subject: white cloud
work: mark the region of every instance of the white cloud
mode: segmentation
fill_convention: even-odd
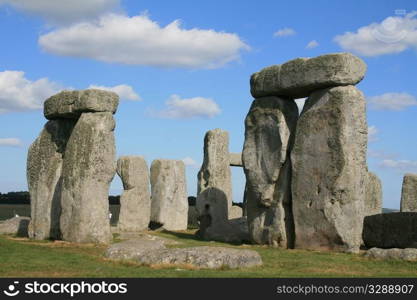
[[[399,53],[409,48],[413,48],[417,49],[417,18],[415,18],[417,12],[414,11],[402,17],[403,16],[388,17],[380,23],[373,23],[369,25],[361,27],[355,32],[347,32],[341,35],[337,35],[334,39],[343,50],[351,51],[364,56],[375,56],[395,53]]]
[[[319,43],[315,40],[313,40],[309,42],[306,46],[307,49],[310,49],[315,48],[319,46]]]
[[[117,85],[112,87],[95,85],[91,85],[87,88],[92,89],[100,89],[110,91],[112,91],[118,94],[120,98],[126,100],[139,101],[143,100],[141,98],[134,90],[131,86],[124,84],[120,84],[122,85]]]
[[[308,99],[306,98],[302,98],[298,99],[295,99],[295,101],[298,107],[298,108],[300,115],[302,111],[306,100]]]
[[[377,126],[369,126],[368,129],[368,140],[369,142],[373,142],[378,140],[377,135],[379,131],[376,127]]]
[[[387,168],[389,168],[404,172],[411,171],[409,172],[417,171],[417,161],[403,160],[384,159],[380,164],[380,167]]]
[[[383,110],[400,111],[412,106],[417,106],[417,101],[415,97],[407,93],[386,93],[381,95],[370,97],[367,99],[371,109],[376,110]]]
[[[7,4],[18,10],[44,18],[48,22],[55,24],[66,24],[83,20],[86,20],[97,17],[101,14],[115,10],[119,7],[120,0],[75,0],[67,1],[45,0],[0,0],[0,5]]]
[[[198,163],[193,159],[190,157],[186,157],[182,159],[182,160],[186,166],[195,167],[195,168],[198,167]]]
[[[22,146],[22,142],[17,138],[0,138],[0,147],[5,146],[18,147]]]
[[[42,108],[43,101],[47,98],[58,92],[62,88],[58,83],[52,82],[48,78],[43,78],[33,81],[25,78],[25,73],[22,71],[4,71],[0,73],[0,113],[4,113],[14,111],[21,111]]]
[[[284,28],[282,29],[281,29],[277,31],[273,34],[274,37],[278,37],[291,36],[296,34],[296,31],[294,29],[290,28]]]
[[[368,149],[368,156],[374,158],[386,159],[389,160],[394,159],[398,156],[397,154],[389,153],[386,152],[382,150],[378,150]]]
[[[111,14],[103,16],[96,22],[85,22],[52,31],[40,37],[38,41],[43,50],[57,55],[89,58],[110,63],[116,63],[162,67],[199,68],[215,68],[240,58],[240,51],[249,48],[236,34],[199,29],[183,29],[178,19],[164,27],[153,21],[146,15],[129,17],[122,15]]]
[[[155,117],[170,119],[179,119],[202,118],[211,118],[221,113],[221,110],[218,105],[215,101],[209,98],[198,97],[183,99],[177,95],[172,95],[166,102],[166,108],[160,111],[156,112],[151,112],[151,115]]]

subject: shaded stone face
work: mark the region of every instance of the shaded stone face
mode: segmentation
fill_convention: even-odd
[[[31,201],[31,220],[29,228],[29,234],[30,238],[39,240],[52,238],[58,240],[61,236],[59,219],[61,212],[61,197],[62,179],[61,174],[64,154],[68,140],[75,125],[76,120],[52,120],[47,123],[37,139],[33,143],[30,147],[28,152],[27,167],[27,178]]]
[[[363,235],[364,244],[369,248],[375,247],[382,248],[417,248],[417,212],[397,212],[393,213],[387,213],[368,216],[364,218]]]
[[[74,119],[78,119],[82,112],[110,112],[114,114],[117,109],[119,98],[116,93],[97,89],[87,89],[89,90],[73,91],[63,91],[47,99],[44,103],[44,114],[45,118],[50,119],[67,118]]]
[[[244,169],[246,177],[245,203],[250,235],[253,242],[260,244],[268,244],[283,247],[292,247],[293,234],[292,221],[290,184],[291,178],[290,153],[292,146],[298,114],[298,108],[293,100],[276,97],[266,97],[257,99],[253,102],[245,121],[245,139],[242,156]]]
[[[254,98],[269,96],[287,96],[293,98],[299,98],[308,97],[313,91],[329,87],[338,86],[355,85],[363,79],[366,71],[366,64],[359,58],[349,53],[337,53],[319,56],[314,58],[298,58],[287,62],[281,65],[275,65],[265,68],[259,72],[253,74],[251,78],[251,93]]]
[[[362,93],[353,86],[348,86],[325,89],[314,92],[307,100],[297,125],[295,141],[291,156],[293,172],[292,181],[292,193],[296,240],[295,244],[296,248],[319,249],[336,249],[353,252],[358,251],[361,243],[361,238],[363,219],[365,212],[365,186],[367,179],[366,166],[367,126],[365,110],[365,100]]]
[[[61,199],[62,211],[60,220],[63,239],[68,241],[79,242],[108,243],[111,239],[110,226],[108,215],[109,211],[108,194],[110,184],[116,172],[114,131],[115,123],[111,112],[102,112],[100,113],[83,113],[75,126],[67,144],[62,172],[62,195]]]
[[[232,189],[229,150],[229,136],[228,132],[220,129],[215,129],[207,132],[204,139],[204,160],[201,168],[198,174],[197,201],[197,205],[200,215],[205,211],[208,205],[214,224],[218,218],[223,220],[228,218],[228,211],[232,205]]]
[[[371,172],[368,172],[367,175],[366,187],[365,210],[365,216],[378,214],[382,213],[382,185],[380,180],[377,175]]]
[[[167,230],[183,230],[187,229],[188,205],[187,192],[185,174],[185,166],[183,162],[179,160],[173,160],[157,159],[152,162],[151,169],[151,221],[162,225],[163,228]]]
[[[120,209],[118,225],[118,229],[121,231],[139,231],[147,229],[150,221],[151,205],[149,187],[150,183],[149,178],[149,170],[143,157],[137,156],[121,156],[117,163],[117,172],[123,183],[124,190],[120,199]]]
[[[401,202],[401,211],[404,212],[417,212],[417,174],[406,174],[403,179],[402,189]]]

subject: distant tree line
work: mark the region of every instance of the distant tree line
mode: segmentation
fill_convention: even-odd
[[[0,204],[25,204],[29,205],[30,203],[30,196],[29,192],[25,191],[19,191],[17,192],[0,193]],[[120,196],[109,196],[109,204],[114,205],[119,205],[120,203]]]

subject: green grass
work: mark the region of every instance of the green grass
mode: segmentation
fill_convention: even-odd
[[[194,270],[178,267],[163,268],[141,266],[133,262],[117,262],[108,260],[103,257],[105,246],[83,245],[64,242],[38,241],[31,241],[27,239],[19,239],[8,236],[0,236],[0,277],[7,277],[417,277],[417,262],[391,261],[383,261],[367,259],[360,255],[340,253],[298,250],[287,250],[277,249],[261,246],[251,246],[247,245],[235,246],[221,243],[198,241],[191,231],[177,233],[171,232],[159,232],[154,234],[182,242],[178,247],[207,245],[232,247],[244,249],[252,249],[259,252],[265,264],[261,267],[235,270]]]

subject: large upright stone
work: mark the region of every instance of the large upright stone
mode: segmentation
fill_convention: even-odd
[[[69,118],[76,119],[84,112],[110,112],[114,114],[117,109],[119,98],[116,93],[97,89],[88,89],[86,90],[63,91],[47,99],[44,103],[44,115],[46,119]]]
[[[365,245],[369,248],[375,247],[382,248],[417,248],[417,212],[397,212],[393,213],[385,213],[364,217],[363,238]]]
[[[257,98],[253,103],[245,120],[245,140],[243,150],[243,164],[247,182],[245,192],[246,210],[251,238],[253,242],[260,244],[268,244],[280,247],[287,247],[292,248],[294,238],[291,199],[291,171],[290,152],[292,147],[298,114],[298,109],[296,104],[293,100],[276,97]]]
[[[123,183],[124,190],[120,199],[120,210],[118,224],[118,229],[121,231],[139,231],[147,229],[150,221],[151,204],[149,188],[150,183],[149,178],[149,170],[143,157],[139,156],[121,156],[117,163],[117,172]]]
[[[401,212],[417,212],[417,174],[409,174],[405,174],[405,175],[403,179],[402,189],[401,200]]]
[[[311,94],[306,103],[297,125],[294,147],[291,155],[293,171],[292,186],[294,220],[295,224],[296,248],[321,249],[335,249],[353,252],[358,251],[360,246],[363,220],[365,212],[365,187],[367,180],[366,154],[367,144],[367,126],[365,108],[365,100],[363,94],[353,86],[346,86],[319,90]]]
[[[115,156],[115,145],[114,134],[115,122],[111,112],[96,112],[94,113],[83,113],[74,128],[67,145],[62,173],[63,182],[61,203],[62,207],[62,212],[60,220],[63,239],[68,241],[77,242],[109,243],[111,239],[110,224],[108,217],[109,211],[108,193],[110,184],[115,174],[116,169]]]
[[[366,188],[365,207],[365,216],[373,215],[382,213],[382,185],[380,180],[377,175],[369,171],[367,174]]]
[[[366,64],[359,58],[349,53],[336,53],[319,56],[314,58],[298,58],[287,62],[281,65],[275,65],[267,67],[259,72],[253,74],[251,78],[251,92],[254,98],[269,96],[286,96],[294,98],[299,98],[308,97],[314,90],[337,86],[355,85],[362,80],[366,71]]]
[[[204,160],[201,168],[198,174],[197,201],[197,205],[200,215],[204,212],[210,214],[214,223],[217,219],[228,220],[228,212],[232,205],[232,189],[230,163],[229,152],[229,136],[228,132],[220,129],[215,129],[207,132],[204,139]]]
[[[163,228],[167,230],[187,230],[188,206],[185,172],[185,166],[183,162],[179,160],[173,160],[157,159],[152,162],[151,169],[151,221],[162,225]]]
[[[47,122],[39,136],[29,148],[27,162],[27,178],[31,201],[31,221],[29,227],[29,237],[38,240],[53,238],[51,239],[59,239],[61,235],[59,218],[61,213],[61,188],[62,182],[61,173],[63,161],[63,156],[66,148],[67,142],[75,124],[75,120],[54,120]]]

